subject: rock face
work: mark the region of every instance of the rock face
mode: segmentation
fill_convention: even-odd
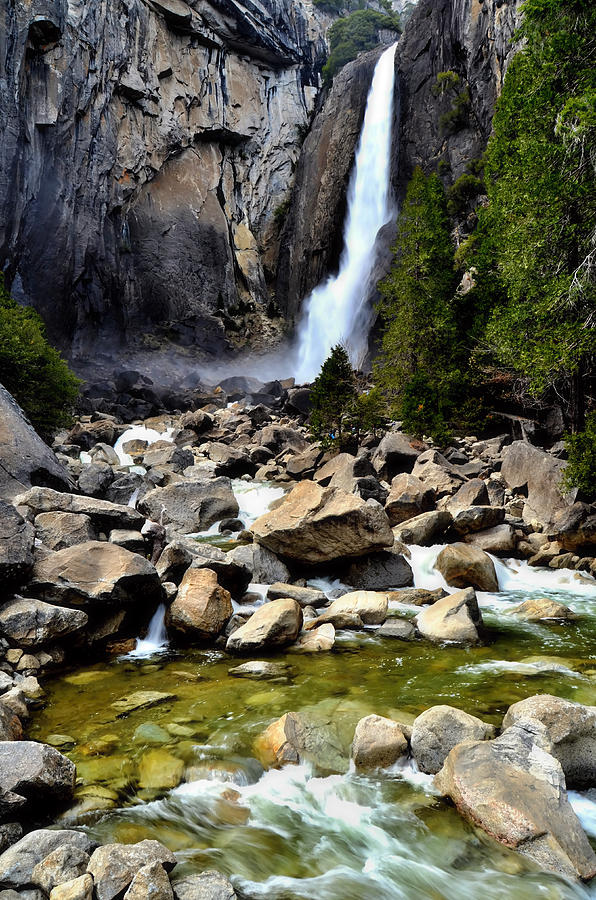
[[[570,505],[561,492],[559,485],[564,463],[550,454],[523,441],[516,441],[504,449],[501,472],[509,488],[514,491],[527,490],[527,498],[523,512],[524,519],[530,521],[534,519],[546,524],[552,524],[558,515],[564,512]]]
[[[218,635],[232,615],[233,611],[229,592],[219,585],[216,572],[209,569],[189,569],[182,580],[176,598],[169,608],[167,618],[168,626],[190,638],[201,640],[207,640]]]
[[[441,642],[445,641],[460,644],[477,643],[480,639],[478,629],[482,624],[482,618],[478,606],[475,593],[471,587],[443,598],[423,610],[417,617],[417,628],[424,637],[435,642]]]
[[[7,52],[0,116],[7,129],[0,156],[0,262],[19,301],[31,303],[45,316],[56,338],[80,351],[126,333],[129,338],[170,322],[177,323],[179,343],[197,342],[215,351],[226,344],[220,315],[241,302],[261,303],[268,299],[266,283],[275,260],[278,226],[274,212],[284,200],[299,151],[298,130],[305,127],[320,83],[318,74],[326,53],[324,33],[329,17],[305,0],[187,3],[183,0],[162,0],[153,4],[127,0],[124,8],[110,1],[104,9],[91,2],[49,4],[37,0],[9,6],[3,23]],[[94,47],[92,70],[88,58],[89,46]]]
[[[339,489],[323,488],[313,482],[305,481],[297,485],[278,508],[260,517],[251,527],[256,540],[274,552],[286,558],[312,564],[329,562],[347,557],[356,557],[392,546],[394,540],[386,514],[376,501],[367,501]]]
[[[302,611],[297,601],[289,598],[270,601],[262,606],[250,617],[248,621],[234,632],[229,638],[226,645],[228,650],[239,652],[245,652],[263,647],[278,647],[292,643],[298,636],[302,623]]]
[[[426,710],[415,719],[412,727],[411,742],[412,754],[420,770],[429,774],[435,774],[441,769],[448,754],[456,745],[465,741],[474,741],[487,740],[495,736],[495,728],[479,719],[451,706],[441,705]]]
[[[489,835],[533,859],[538,865],[573,878],[589,879],[596,875],[596,856],[567,798],[563,773],[560,764],[550,753],[550,744],[543,726],[536,721],[522,727],[514,725],[493,741],[472,741],[459,744],[449,754],[442,769],[435,778],[435,784],[442,794],[450,797],[465,818],[484,829]]]
[[[27,419],[23,411],[6,389],[0,383],[0,459],[3,463],[0,467],[0,498],[10,500],[33,485],[45,485],[62,490],[72,490],[74,484],[68,473],[51,450],[37,434]],[[2,189],[0,189],[0,206],[2,203]],[[0,236],[0,247],[3,240]]]
[[[495,592],[499,590],[494,563],[486,553],[473,547],[460,543],[456,543],[446,547],[439,553],[436,563],[436,567],[444,577],[447,583],[455,587],[463,587],[472,586],[479,590]]]

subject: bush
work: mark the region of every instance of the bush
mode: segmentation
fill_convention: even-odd
[[[439,130],[441,135],[448,136],[464,128],[469,122],[471,99],[467,84],[462,90],[458,92],[452,103],[450,110],[442,115],[439,120]]]
[[[3,277],[0,273],[0,381],[22,407],[36,429],[43,437],[48,438],[60,427],[70,424],[72,407],[78,395],[79,381],[57,351],[46,340],[44,323],[36,311],[29,307],[20,307],[5,290]]]
[[[323,68],[323,76],[326,83],[330,83],[343,66],[356,58],[359,53],[374,48],[378,43],[378,34],[381,29],[401,30],[399,17],[395,14],[384,13],[369,9],[361,9],[339,20],[332,25],[329,31],[330,54],[327,62]]]
[[[570,491],[577,487],[580,497],[588,502],[596,502],[596,412],[593,412],[586,417],[585,430],[564,436],[568,452],[568,463],[564,473],[563,484],[565,490]]]
[[[455,216],[462,214],[469,202],[485,191],[485,185],[481,178],[471,174],[462,174],[447,192],[447,208],[450,215]]]
[[[320,441],[323,447],[337,446],[341,449],[345,441],[351,434],[351,424],[349,420],[358,396],[355,377],[347,352],[341,345],[336,345],[323,365],[312,386],[311,397],[310,431],[314,438]]]

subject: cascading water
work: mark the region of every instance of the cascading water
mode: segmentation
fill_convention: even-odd
[[[371,313],[366,307],[366,298],[375,261],[375,243],[379,231],[395,215],[390,188],[390,178],[396,43],[384,52],[377,63],[368,97],[364,121],[348,192],[348,211],[344,229],[344,246],[337,275],[317,287],[306,301],[303,319],[298,332],[297,364],[295,374],[298,381],[312,381],[332,347],[341,342],[347,346],[354,364],[358,364],[366,352]]]

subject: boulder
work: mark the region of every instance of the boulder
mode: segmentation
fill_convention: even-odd
[[[222,874],[213,870],[207,870],[199,874],[189,876],[174,883],[173,887],[175,900],[237,900],[237,896],[229,880]]]
[[[21,741],[23,734],[22,725],[18,716],[10,706],[2,702],[2,697],[0,700],[0,741],[3,742]]]
[[[35,533],[33,528],[12,505],[0,499],[0,582],[4,588],[21,584],[26,580],[33,566]]]
[[[105,462],[98,461],[88,465],[83,466],[78,478],[78,485],[79,491],[87,496],[98,498],[103,496],[114,480],[114,473],[110,465]]]
[[[115,900],[123,895],[140,869],[157,861],[167,873],[172,870],[177,862],[174,854],[156,840],[144,840],[135,844],[108,844],[98,848],[92,855],[87,869],[93,877],[95,885],[96,900]]]
[[[69,491],[74,488],[73,480],[56,456],[36,433],[23,411],[6,389],[0,384],[0,458],[2,462],[0,469],[0,499],[11,500],[34,484],[50,486],[59,490]]]
[[[159,521],[163,525],[173,524],[185,533],[192,533],[204,531],[223,518],[237,516],[239,511],[238,503],[233,493],[230,480],[224,477],[220,477],[197,482],[182,481],[173,483],[161,488],[157,488],[145,495],[138,505],[140,510],[155,521]]]
[[[235,677],[240,677],[258,680],[267,680],[278,679],[287,680],[289,666],[284,663],[271,662],[262,660],[252,660],[241,664],[228,670],[228,675]]]
[[[396,618],[389,619],[379,627],[377,634],[379,637],[409,641],[416,639],[416,629],[409,620]]]
[[[166,545],[155,566],[162,582],[172,582],[179,584],[187,570],[191,567],[195,569],[208,568],[216,572],[221,585],[235,597],[241,596],[246,590],[252,578],[252,572],[247,564],[214,546],[185,538],[179,538]]]
[[[252,461],[248,454],[242,450],[219,442],[212,442],[207,445],[207,454],[210,460],[216,463],[215,470],[215,475],[219,476],[223,475],[231,477],[239,477],[245,474],[254,475],[258,466]]]
[[[503,730],[515,725],[522,727],[531,720],[536,720],[543,725],[552,744],[551,753],[559,761],[565,775],[567,787],[580,789],[596,787],[596,707],[590,707],[552,695],[545,694],[529,697],[510,706],[503,720]]]
[[[390,601],[395,601],[401,603],[417,606],[430,605],[446,596],[447,592],[440,588],[432,590],[417,588],[407,588],[394,592],[390,592],[389,597]]]
[[[565,550],[586,555],[594,555],[596,551],[596,506],[578,502],[558,514],[552,527],[552,536]]]
[[[483,506],[489,506],[490,504],[486,481],[478,478],[472,478],[461,486],[451,498],[447,501],[446,508],[455,516],[459,511],[470,507]]]
[[[322,615],[318,619],[308,623],[309,628],[325,622],[330,622],[339,627],[343,627],[342,620],[346,617],[360,619],[361,623],[367,625],[381,625],[387,617],[388,605],[387,593],[370,591],[355,591],[346,594],[332,602]]]
[[[61,550],[74,545],[97,539],[98,535],[96,530],[93,526],[90,517],[86,515],[64,512],[48,512],[37,515],[35,519],[35,529],[37,537],[47,549],[55,551]]]
[[[301,453],[309,448],[309,443],[301,432],[288,426],[274,425],[267,425],[255,436],[255,440],[263,446],[269,448],[277,455],[283,450],[291,450],[297,453]]]
[[[376,501],[365,501],[354,495],[338,489],[323,488],[313,482],[305,481],[299,483],[286,497],[280,506],[257,519],[252,528],[255,540],[283,557],[304,563],[313,564],[325,563],[349,557],[356,557],[392,546],[394,540],[386,514]]]
[[[391,488],[385,504],[385,509],[391,525],[394,526],[419,515],[432,510],[434,506],[434,491],[415,476],[405,473],[395,477],[391,483]]]
[[[257,757],[266,768],[278,768],[288,764],[311,763],[319,776],[346,772],[350,764],[336,723],[326,716],[311,710],[302,710],[300,713],[288,712],[269,726],[256,740],[254,749]]]
[[[571,609],[564,605],[559,603],[551,598],[528,598],[526,601],[506,611],[508,615],[513,615],[525,621],[532,622],[538,622],[544,620],[574,620],[578,617]]]
[[[67,844],[55,849],[36,865],[32,873],[31,881],[49,894],[56,885],[73,880],[85,874],[89,860],[89,854],[75,845]]]
[[[232,561],[242,566],[246,566],[251,573],[251,582],[258,584],[265,584],[269,585],[278,582],[287,583],[291,576],[288,567],[276,555],[261,544],[254,543],[237,547],[226,554]]]
[[[347,570],[342,576],[342,581],[358,590],[389,590],[413,584],[413,575],[411,567],[406,558],[407,548],[398,543],[393,546],[390,550],[374,553],[353,561]]]
[[[12,642],[21,647],[35,647],[61,641],[69,635],[78,633],[84,629],[89,619],[85,612],[49,604],[38,600],[16,597],[0,606],[0,631]]]
[[[515,493],[524,492],[527,497],[523,512],[523,518],[527,521],[537,520],[546,525],[552,525],[558,514],[570,507],[570,503],[561,491],[560,484],[564,462],[550,454],[524,441],[516,441],[503,449],[501,473],[509,489]]]
[[[495,737],[496,729],[478,718],[459,709],[446,705],[440,705],[429,708],[416,718],[412,726],[411,743],[412,755],[420,770],[428,774],[436,774],[441,769],[448,754],[456,745],[465,741],[476,741],[489,740]]]
[[[286,474],[295,479],[307,478],[313,475],[316,467],[323,454],[321,448],[317,446],[312,446],[301,453],[297,454],[290,459],[286,466]],[[261,451],[266,448],[259,448]]]
[[[207,568],[191,569],[185,574],[180,584],[177,595],[167,612],[167,623],[168,627],[190,639],[205,641],[214,639],[223,629],[233,613],[230,593],[218,584],[217,572]]]
[[[276,647],[288,645],[295,641],[300,631],[302,624],[302,612],[299,604],[294,600],[289,598],[269,601],[254,612],[247,622],[235,631],[228,639],[226,647],[229,651],[245,652],[266,647]]]
[[[302,608],[309,606],[318,607],[325,605],[327,601],[326,595],[321,591],[314,588],[306,587],[302,587],[286,583],[276,582],[269,587],[267,593],[267,598],[270,600],[289,598],[296,600]]]
[[[173,900],[174,894],[167,874],[160,861],[156,860],[151,863],[141,867],[135,875],[125,895],[123,900]]]
[[[527,856],[541,867],[572,878],[590,879],[596,875],[596,856],[568,800],[563,772],[559,763],[550,753],[550,744],[543,726],[535,721],[525,726],[512,726],[493,741],[472,741],[459,744],[452,749],[434,782],[438,790],[453,801],[464,818],[481,828],[495,839]]]
[[[365,770],[380,768],[386,768],[394,764],[401,757],[407,754],[407,741],[399,725],[392,720],[376,715],[369,715],[359,721],[356,727],[351,753],[356,769]]]
[[[465,535],[501,525],[505,517],[505,512],[504,508],[477,505],[462,509],[454,515],[452,526],[455,531],[461,535]]]
[[[477,643],[481,640],[477,629],[482,626],[482,619],[473,588],[468,588],[447,596],[421,611],[418,615],[416,621],[418,629],[422,636],[434,642],[446,642],[464,645]]]
[[[499,588],[494,563],[486,553],[463,543],[455,543],[444,548],[438,555],[435,566],[445,579],[448,584],[454,587],[464,587],[471,586],[481,591],[497,592]]]
[[[55,850],[65,847],[74,847],[89,855],[97,845],[83,832],[67,830],[38,829],[30,832],[13,845],[0,856],[0,884],[7,887],[20,888],[31,884],[33,871],[37,865]]]
[[[30,591],[45,601],[61,604],[94,607],[98,605],[119,603],[130,604],[142,601],[143,605],[149,606],[161,600],[162,590],[158,575],[153,565],[146,559],[114,544],[91,541],[59,551],[44,559],[39,560],[35,565],[29,587]]]
[[[79,877],[63,883],[53,888],[50,895],[50,900],[93,900],[93,879],[90,874],[86,873]]]
[[[421,452],[426,449],[426,445],[400,432],[389,432],[382,439],[372,458],[372,463],[379,477],[389,482],[398,474],[411,472],[414,465]]]
[[[452,523],[452,516],[447,510],[436,510],[421,514],[395,527],[393,531],[396,540],[404,544],[413,544],[423,546],[430,546],[440,540]]]
[[[516,541],[514,529],[509,524],[502,524],[488,529],[465,535],[463,539],[465,543],[469,544],[479,550],[498,556],[507,557],[512,555],[516,550]]]
[[[335,629],[332,623],[326,623],[307,631],[302,632],[293,646],[292,650],[305,653],[327,651],[332,649],[335,643]]]
[[[411,473],[418,478],[428,487],[434,490],[436,499],[453,494],[468,480],[467,476],[456,466],[448,462],[442,454],[435,450],[427,450],[419,456]]]
[[[68,435],[68,443],[76,445],[85,450],[89,450],[98,443],[106,444],[110,446],[114,444],[117,434],[113,421],[109,419],[101,419],[94,422],[76,423]]]
[[[34,487],[15,499],[16,505],[29,507],[36,517],[39,513],[54,512],[65,512],[89,516],[94,527],[107,533],[114,528],[131,529],[137,530],[143,527],[145,519],[138,511],[129,506],[115,504],[108,501],[66,493],[61,493],[46,487]]]
[[[4,792],[11,792],[22,797],[39,810],[38,804],[45,803],[48,807],[69,800],[74,790],[76,773],[74,764],[53,747],[32,741],[1,741],[0,746],[0,789]]]

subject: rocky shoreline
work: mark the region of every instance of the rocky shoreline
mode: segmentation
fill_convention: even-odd
[[[75,766],[56,748],[25,739],[30,712],[44,702],[43,678],[64,666],[129,651],[161,602],[170,640],[177,646],[213,646],[237,657],[279,651],[316,653],[332,651],[338,631],[377,627],[388,639],[468,646],[484,642],[484,625],[475,592],[500,590],[494,557],[526,559],[530,566],[575,570],[580,581],[596,575],[596,511],[562,494],[558,485],[564,464],[562,444],[544,450],[504,433],[484,440],[469,436],[442,450],[404,434],[396,427],[383,436],[366,435],[356,453],[333,454],[312,443],[306,429],[309,389],[236,377],[195,399],[195,409],[125,424],[105,411],[81,417],[72,430],[56,436],[52,452],[39,440],[7,393],[0,391],[0,574],[6,590],[0,612],[2,660],[0,664],[0,813],[0,897],[61,900],[129,898],[234,898],[234,889],[224,876],[210,872],[176,881],[174,854],[155,841],[97,846],[81,831],[41,829],[71,802],[76,780]],[[357,769],[386,768],[409,756],[469,821],[546,869],[587,881],[596,874],[596,857],[567,799],[567,788],[596,786],[596,710],[544,694],[512,705],[498,730],[452,706],[433,706],[409,724],[371,715],[357,723],[351,758]],[[299,712],[289,711],[263,733],[254,751],[267,767],[313,760],[313,741],[326,742]],[[414,587],[412,546],[444,545],[435,564],[449,589],[426,590]],[[242,513],[234,485],[274,484],[286,492],[258,517]],[[575,613],[547,597],[523,602],[509,612],[524,621],[571,621]],[[343,584],[332,598],[306,582],[324,574]],[[238,661],[238,675],[275,663]],[[265,603],[249,586],[264,585]],[[399,611],[417,606],[415,621]]]

